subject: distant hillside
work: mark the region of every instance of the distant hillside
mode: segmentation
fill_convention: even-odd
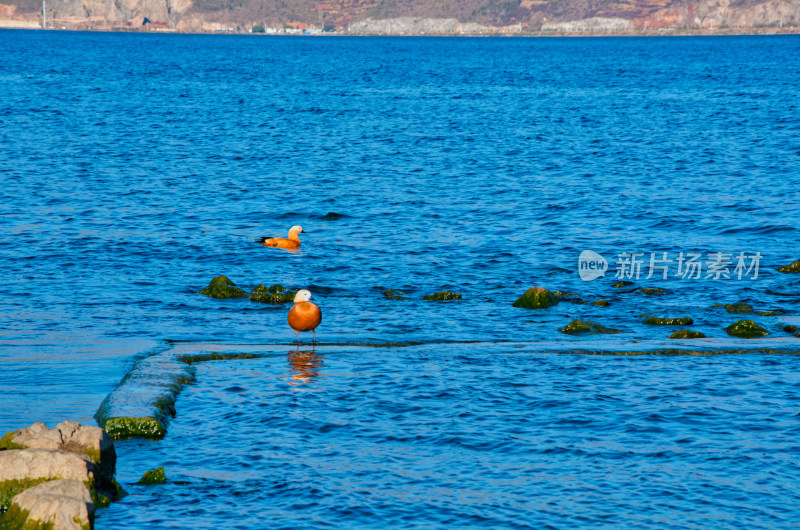
[[[800,0],[576,0],[330,0],[323,2],[316,0],[47,0],[47,24],[57,28],[198,31],[283,32],[333,31],[370,34],[459,34],[519,33],[526,34],[592,34],[623,33],[792,31],[800,26]],[[0,4],[0,27],[15,21],[41,22],[41,0],[18,0],[13,4]]]

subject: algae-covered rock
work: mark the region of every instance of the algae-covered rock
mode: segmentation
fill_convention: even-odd
[[[782,330],[793,335],[797,337],[800,337],[800,329],[798,326],[790,325],[786,325],[784,326],[783,326]]]
[[[800,260],[797,260],[789,265],[783,266],[777,269],[780,273],[800,273]]]
[[[779,316],[784,314],[784,312],[780,310],[771,310],[767,311],[756,311],[755,313],[760,316]]]
[[[687,330],[680,330],[675,332],[668,337],[671,339],[688,339],[707,338],[703,333],[697,331]]]
[[[584,334],[588,333],[597,334],[615,334],[621,332],[619,330],[608,328],[592,321],[582,321],[576,319],[559,331],[566,334]]]
[[[219,299],[236,298],[245,298],[249,295],[243,290],[238,288],[235,283],[225,276],[219,276],[212,279],[209,285],[200,291],[199,293],[210,297]]]
[[[749,304],[743,301],[732,304],[725,304],[724,307],[727,312],[732,314],[749,313],[753,313],[753,307]]]
[[[529,289],[519,298],[513,303],[513,307],[519,307],[531,309],[542,309],[558,304],[558,299],[553,293],[546,289],[539,287],[534,287]]]
[[[61,530],[81,530],[89,528],[94,517],[95,505],[88,488],[83,482],[75,480],[54,480],[37,485],[20,493],[13,498],[10,509],[12,519],[25,521],[20,528],[51,528]],[[8,528],[5,519],[0,524],[4,528]]]
[[[679,325],[684,326],[693,324],[693,320],[689,317],[668,318],[650,317],[644,321],[644,324],[651,325]]]
[[[267,287],[263,284],[255,287],[250,295],[248,295],[251,301],[276,305],[291,302],[293,302],[296,292],[287,290],[284,286],[277,284]]]
[[[748,338],[761,337],[769,334],[766,330],[751,320],[741,320],[736,322],[735,322],[726,328],[726,332],[730,335],[742,338]]]
[[[383,290],[382,295],[389,299],[396,300],[405,299],[405,293],[394,289],[388,289],[384,291]]]
[[[620,281],[618,282],[611,287],[616,288],[620,288],[627,287],[635,284],[633,283],[635,282],[624,281]]]
[[[610,303],[606,300],[599,300],[589,303],[592,305],[594,305],[602,307],[606,307],[610,305]]]
[[[113,440],[123,440],[131,438],[141,438],[158,440],[163,438],[166,431],[164,427],[160,421],[153,417],[112,417],[105,421],[104,427]]]
[[[159,467],[153,470],[146,471],[143,476],[137,484],[147,485],[165,483],[166,479],[165,473],[163,467]]]
[[[460,300],[463,296],[459,293],[455,293],[450,291],[444,291],[440,292],[437,292],[431,295],[427,295],[423,296],[423,300],[440,301]]]
[[[580,305],[581,304],[587,304],[586,300],[579,297],[577,293],[570,293],[557,290],[552,292],[558,302],[566,302]]]
[[[648,295],[658,295],[665,294],[669,293],[669,291],[665,289],[657,288],[642,288],[641,292]]]

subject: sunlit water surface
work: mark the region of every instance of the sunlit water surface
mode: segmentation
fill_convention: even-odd
[[[798,341],[781,327],[800,323],[800,275],[780,274],[775,269],[800,258],[800,91],[800,39],[793,37],[614,39],[389,39],[281,38],[0,31],[0,246],[4,276],[0,313],[0,428],[4,432],[38,421],[92,420],[96,408],[141,356],[200,341],[263,348],[267,358],[198,364],[198,382],[184,389],[165,440],[118,442],[119,477],[132,495],[98,514],[97,527],[576,527],[785,527],[800,521],[798,471]],[[666,345],[674,328],[645,326],[641,315],[689,316],[707,337],[694,348],[718,349],[732,346],[723,328],[739,318],[755,318],[771,335],[734,346],[778,348],[785,353],[714,356],[587,356],[551,353],[551,349],[645,350]],[[196,292],[221,273],[246,288],[273,283],[312,290],[325,315],[313,353],[294,353],[294,334],[284,323],[288,307],[206,298]],[[680,253],[761,255],[759,273],[725,279],[675,277],[647,276],[651,252],[675,260]],[[610,306],[562,303],[543,312],[513,308],[511,302],[533,285],[577,293],[586,301],[607,300]],[[283,234],[295,223],[307,230],[299,253],[259,247],[256,237]],[[600,339],[566,336],[557,331],[574,318],[598,321],[622,333]],[[641,252],[646,265],[632,287],[614,288],[618,255]],[[610,261],[607,276],[585,283],[578,275],[578,255],[589,248]],[[731,315],[713,304],[742,301],[779,316]],[[133,485],[145,470],[164,465],[170,483],[153,488]],[[461,302],[423,302],[422,295],[443,290],[461,292]],[[405,292],[403,301],[382,296],[390,287]],[[647,295],[635,287],[664,288],[667,294]],[[418,343],[384,349],[364,344]]]

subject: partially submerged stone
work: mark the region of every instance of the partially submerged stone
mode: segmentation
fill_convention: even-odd
[[[666,294],[670,292],[668,290],[660,288],[642,288],[641,292],[648,295],[657,295]]]
[[[800,260],[797,260],[792,263],[778,268],[778,271],[782,273],[800,273]]]
[[[459,300],[463,297],[460,293],[456,293],[449,291],[443,291],[441,292],[437,292],[431,295],[427,295],[423,296],[423,300],[438,301],[442,301]]]
[[[783,326],[782,330],[793,335],[797,337],[800,337],[800,327],[792,325],[787,325]]]
[[[251,301],[276,305],[293,302],[296,292],[287,290],[284,286],[277,284],[267,287],[263,284],[255,287],[249,296]]]
[[[552,292],[558,302],[566,302],[580,305],[588,303],[584,299],[580,298],[577,293],[570,293],[557,290]]]
[[[147,485],[165,483],[166,479],[165,473],[163,467],[159,467],[153,470],[146,471],[140,480],[137,484]]]
[[[644,324],[651,325],[679,325],[684,326],[693,324],[693,320],[689,317],[668,318],[650,317],[644,321]]]
[[[12,528],[22,522],[21,528],[39,527],[44,529],[48,524],[52,528],[59,530],[84,530],[91,527],[94,518],[95,506],[89,490],[82,481],[64,479],[47,482],[35,486],[20,493],[14,497],[8,512],[0,522],[0,526],[4,528]]]
[[[771,310],[767,311],[757,311],[754,313],[760,316],[779,316],[784,314],[784,312],[780,310]]]
[[[620,330],[605,327],[598,323],[591,321],[582,321],[576,319],[559,331],[566,334],[584,334],[588,333],[597,334],[613,334],[620,333]]]
[[[247,298],[248,294],[243,290],[238,288],[235,283],[225,276],[219,276],[212,279],[209,285],[200,291],[199,293],[210,297],[219,299],[236,298]]]
[[[761,337],[769,334],[766,330],[751,320],[741,320],[736,322],[735,322],[726,328],[726,332],[730,335],[742,338],[750,338]]]
[[[634,285],[634,282],[626,281],[620,281],[618,282],[611,287],[616,288],[621,288],[630,286]]]
[[[598,300],[596,301],[590,302],[591,305],[594,305],[602,307],[606,307],[610,305],[610,303],[606,300]]]
[[[88,455],[53,449],[37,449],[21,449],[0,451],[0,483],[11,480],[44,479],[67,479],[93,482],[99,475],[97,466]]]
[[[753,313],[753,307],[749,304],[743,301],[732,304],[725,304],[724,307],[727,312],[732,314],[749,313]]]
[[[687,330],[680,330],[675,332],[668,337],[671,339],[690,339],[707,338],[703,333],[697,331]]]
[[[382,295],[389,299],[396,300],[405,299],[405,293],[394,289],[388,289],[384,291],[383,290]]]
[[[540,287],[532,287],[513,303],[513,307],[519,307],[531,309],[543,309],[557,304],[559,300],[551,291]]]

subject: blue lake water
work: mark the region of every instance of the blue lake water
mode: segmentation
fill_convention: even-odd
[[[0,431],[71,418],[89,424],[100,403],[141,358],[173,351],[259,351],[261,359],[200,363],[196,382],[181,393],[165,440],[118,442],[119,478],[132,495],[97,514],[97,528],[188,527],[599,527],[787,527],[799,520],[800,342],[781,327],[800,324],[800,276],[775,270],[800,258],[800,38],[792,37],[569,39],[295,38],[0,31],[0,251],[4,274],[0,308]],[[275,283],[311,290],[324,315],[317,348],[294,347],[285,307],[207,298],[196,293],[221,273],[244,287]],[[532,285],[576,293],[586,301],[608,300],[609,307],[562,302],[542,312],[510,306]],[[667,339],[676,328],[643,325],[643,315],[689,316],[708,338],[692,342]],[[667,348],[759,352],[709,356],[597,356],[564,352],[645,352]],[[297,223],[307,231],[299,252],[263,248],[254,239],[284,234]],[[591,249],[608,259],[607,275],[587,283],[578,275],[578,255]],[[568,336],[558,331],[574,318],[595,320],[621,333],[600,337]],[[731,339],[723,327],[750,317],[770,332],[764,339]],[[641,254],[642,271],[629,287],[613,288],[625,254]],[[133,485],[144,471],[163,464],[170,482],[158,488]],[[735,315],[713,305],[740,302],[783,315]],[[700,278],[677,275],[680,253],[703,264]],[[727,278],[706,277],[718,252],[730,259]],[[462,301],[423,302],[422,295],[444,290],[459,291]],[[737,255],[750,267],[757,252],[759,268],[736,272]],[[389,288],[405,292],[403,301],[382,296]],[[669,270],[649,270],[651,255]],[[664,288],[666,293],[648,296],[640,288]]]

